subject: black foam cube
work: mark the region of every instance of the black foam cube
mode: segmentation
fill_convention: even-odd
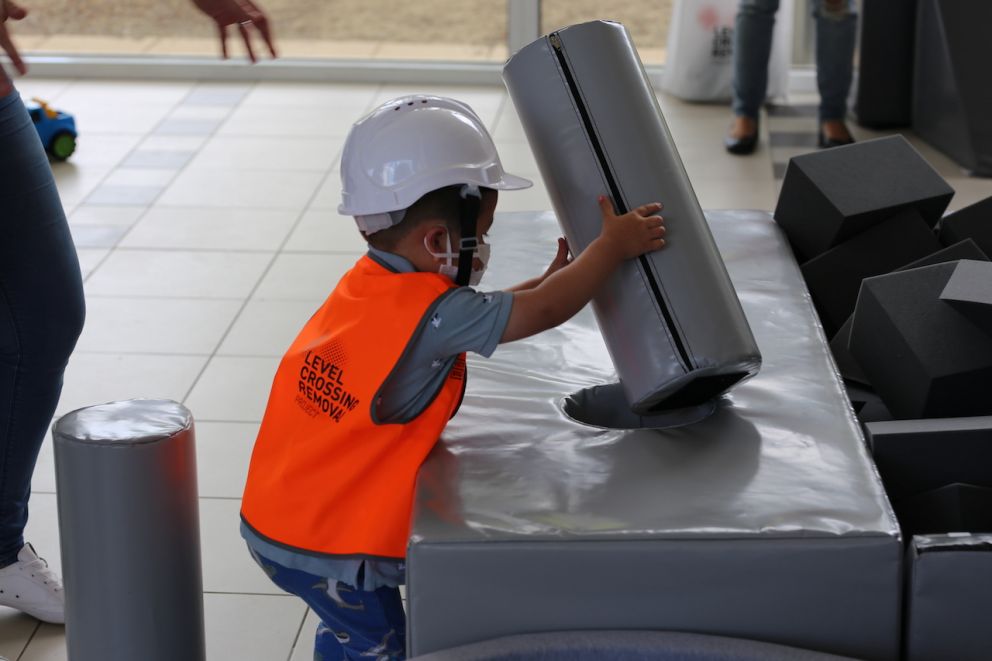
[[[849,350],[850,335],[853,324],[853,314],[844,323],[829,342],[830,349],[842,377],[846,380],[861,384],[870,385],[869,380]]]
[[[992,631],[989,614],[992,609],[992,535],[951,534],[913,537],[910,543],[907,561],[906,610],[904,660],[909,661],[988,661],[992,647]]]
[[[969,238],[973,240],[986,255],[992,256],[992,196],[979,202],[958,210],[948,215],[941,220],[939,238],[944,245],[950,245]]]
[[[916,52],[913,97],[913,126],[916,133],[975,174],[992,176],[992,96],[989,92],[989,65],[992,60],[992,42],[989,38],[989,30],[992,25],[992,2],[957,0],[920,0],[917,18]]]
[[[794,157],[789,162],[774,216],[787,235],[800,262],[807,261],[848,239],[885,220],[905,208],[914,208],[931,227],[937,222],[953,195],[953,190],[902,136],[896,135]]]
[[[957,309],[965,316],[979,326],[987,333],[992,334],[992,262],[983,261],[961,260],[940,295],[941,299]]]
[[[830,341],[830,348],[840,372],[844,379],[868,385],[869,381],[849,350],[849,343],[853,319],[853,315],[847,318]],[[988,262],[988,258],[972,239],[966,239],[901,267],[896,270],[904,270],[963,259],[968,259]]]
[[[992,489],[992,416],[871,422],[865,425],[866,439],[888,494],[894,500],[932,491],[948,484],[963,483]]]
[[[906,497],[892,502],[904,536],[908,537],[924,534],[939,534],[955,532],[992,532],[992,488],[959,483],[955,483],[921,494]]]
[[[891,421],[893,417],[879,396],[873,391],[869,387],[850,382],[845,382],[845,389],[856,416],[861,423]]]
[[[909,208],[853,237],[802,265],[801,270],[826,332],[832,337],[854,310],[862,280],[868,277],[884,274],[941,249],[941,245],[927,224],[915,209]]]
[[[855,313],[850,342],[850,350],[872,385],[896,417],[906,419],[983,415],[992,413],[992,338],[939,297],[960,262],[949,262],[866,279],[863,283]]]
[[[861,5],[861,32],[856,105],[856,116],[859,124],[869,127],[888,127],[909,126],[911,122],[913,69],[916,9],[916,0],[872,0]]]

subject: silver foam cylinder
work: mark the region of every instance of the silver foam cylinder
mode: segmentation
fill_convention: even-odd
[[[194,429],[191,413],[179,403],[166,400],[129,400],[80,409],[63,416],[53,427],[62,558],[66,601],[66,636],[69,661],[145,661],[206,660],[205,647]]]
[[[596,196],[609,195],[619,214],[652,201],[663,202],[667,229],[665,249],[626,262],[606,283],[592,305],[632,410],[640,415],[701,404],[758,372],[762,358],[628,31],[620,23],[597,21],[569,27],[542,37],[517,52],[504,67],[503,76],[550,195],[557,216],[574,254],[579,254],[599,235],[602,223]]]

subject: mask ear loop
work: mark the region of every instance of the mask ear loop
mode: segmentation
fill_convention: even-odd
[[[459,194],[461,198],[460,209],[460,224],[459,263],[455,283],[459,286],[465,286],[469,284],[474,256],[478,243],[476,236],[478,215],[481,207],[481,193],[477,185],[467,184],[461,187]]]

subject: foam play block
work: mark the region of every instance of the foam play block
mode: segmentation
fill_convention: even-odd
[[[760,353],[653,90],[625,26],[612,21],[593,21],[560,29],[515,52],[503,68],[503,78],[542,175],[551,202],[573,254],[578,255],[601,233],[602,219],[595,196],[607,195],[619,214],[656,200],[664,203],[668,243],[664,249],[626,260],[605,280],[591,303],[632,411],[645,416],[702,405],[759,371]]]
[[[907,554],[908,582],[906,589],[906,612],[904,658],[908,661],[954,660],[959,661],[987,661],[992,645],[992,629],[989,625],[989,613],[992,608],[992,535],[951,534],[920,536],[912,538]]]
[[[845,380],[852,381],[862,384],[869,384],[867,377],[850,352],[849,345],[853,316],[848,317],[830,341],[830,348],[841,374]],[[901,267],[896,270],[905,270],[962,259],[968,259],[988,262],[988,258],[972,239],[966,239]]]
[[[859,125],[873,128],[909,126],[911,122],[913,67],[913,50],[915,34],[916,0],[873,0],[862,5],[860,18],[861,28],[859,67],[855,112]]]
[[[407,630],[411,656],[528,631],[585,631],[599,629],[679,630],[776,642],[864,659],[896,660],[900,652],[904,547],[889,502],[826,349],[826,345],[785,237],[766,212],[723,210],[706,214],[765,359],[763,370],[734,390],[705,421],[675,429],[619,429],[605,419],[589,425],[572,418],[565,400],[579,388],[594,386],[613,365],[591,310],[586,310],[557,329],[505,345],[476,370],[465,402],[420,470],[407,557]],[[560,232],[553,212],[499,213],[491,234],[506,259],[494,261],[486,277],[491,287],[511,286],[538,262]]]
[[[913,127],[916,133],[975,174],[986,176],[992,175],[992,96],[989,92],[989,64],[992,60],[992,42],[989,38],[989,28],[992,24],[992,3],[957,0],[919,0],[918,6],[913,95]]]
[[[954,483],[923,493],[896,500],[892,503],[904,535],[908,537],[921,534],[941,534],[953,532],[992,532],[992,488],[959,483]]]
[[[992,338],[958,311],[940,299],[940,295],[960,262],[950,262],[865,279],[856,307],[850,343],[850,350],[872,385],[895,416],[904,419],[983,415],[992,413]]]
[[[871,384],[849,349],[849,344],[854,315],[850,315],[841,326],[829,342],[830,349],[841,375],[845,380],[866,385]]]
[[[866,438],[889,497],[895,500],[930,491],[951,483],[964,483],[992,489],[992,416],[875,422],[864,425]]]
[[[950,245],[968,238],[972,239],[986,255],[992,255],[992,196],[981,201],[958,210],[944,217],[940,223],[939,238],[944,245]]]
[[[955,192],[902,136],[896,135],[794,157],[789,162],[774,216],[787,235],[800,262],[807,261],[906,208],[914,208],[931,227],[937,222]]]
[[[884,274],[908,263],[940,250],[941,244],[916,209],[909,208],[853,237],[802,265],[801,270],[828,337],[833,335],[853,312],[862,280],[868,277]]]
[[[889,421],[893,419],[891,413],[877,394],[867,386],[863,386],[850,382],[845,382],[845,389],[852,406],[858,419],[861,423],[884,421]]]
[[[992,334],[992,262],[981,261],[961,260],[939,297],[958,310],[988,333]]]

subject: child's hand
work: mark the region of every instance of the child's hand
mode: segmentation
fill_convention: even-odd
[[[624,259],[630,259],[650,251],[657,250],[665,245],[664,236],[665,232],[664,219],[656,214],[662,207],[661,203],[651,203],[640,206],[621,216],[615,215],[611,200],[605,196],[600,196],[598,200],[603,215],[603,224],[601,238],[613,248]]]
[[[542,277],[542,280],[571,263],[571,259],[569,255],[570,249],[566,239],[559,237],[558,242],[557,254],[554,259]]]

